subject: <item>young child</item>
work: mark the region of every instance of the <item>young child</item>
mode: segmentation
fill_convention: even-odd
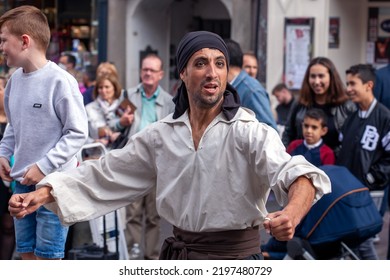
[[[12,75],[6,86],[4,102],[5,111],[9,122],[0,145],[0,174],[3,180],[7,181],[16,180],[15,193],[25,193],[35,190],[35,185],[46,175],[52,172],[76,167],[77,163],[76,154],[86,141],[88,134],[88,124],[81,94],[79,90],[77,80],[55,63],[47,60],[45,55],[50,39],[50,31],[46,16],[38,9],[32,6],[21,6],[4,13],[0,18],[0,50],[4,55],[9,67],[19,67]],[[64,249],[68,228],[61,225],[57,216],[42,206],[37,213],[33,213],[15,221],[16,245],[16,251],[20,253],[22,259],[59,259],[64,257]],[[10,158],[14,154],[14,165],[10,168]]]
[[[336,164],[345,166],[362,182],[372,190],[385,188],[388,185],[390,173],[390,111],[382,104],[377,101],[374,96],[373,91],[375,80],[375,69],[370,65],[366,65],[361,64],[352,66],[346,71],[347,93],[350,99],[358,105],[358,110],[348,117],[341,129],[340,138],[342,146]],[[358,253],[362,259],[378,259],[372,239],[371,238],[359,245]]]
[[[292,155],[302,155],[310,162],[314,165],[317,166],[329,164],[335,164],[335,156],[333,150],[325,144],[323,142],[322,137],[326,134],[328,130],[327,125],[327,117],[323,110],[315,108],[310,108],[306,113],[303,120],[302,127],[303,135],[304,139],[298,139],[291,142],[287,148],[287,152]]]

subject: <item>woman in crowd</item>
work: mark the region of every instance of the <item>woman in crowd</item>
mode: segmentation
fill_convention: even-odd
[[[119,79],[118,72],[116,67],[113,63],[109,62],[101,62],[96,68],[96,72],[90,84],[86,90],[83,94],[83,97],[85,106],[92,102],[94,99],[93,93],[94,91],[94,86],[96,78],[101,76],[112,75],[116,76],[119,81]],[[88,71],[88,67],[85,67],[84,71],[86,72],[85,75]]]
[[[339,131],[345,120],[356,108],[355,104],[348,99],[344,85],[337,70],[331,60],[325,57],[317,57],[312,59],[306,71],[302,85],[298,102],[291,107],[287,123],[282,138],[283,143],[287,147],[290,142],[297,139],[303,139],[302,128],[302,122],[307,109],[312,107],[322,109],[326,114],[328,119],[327,124],[328,128],[328,132],[323,139],[325,144],[334,150],[337,156],[337,149],[340,144],[338,138]]]
[[[121,95],[122,89],[116,75],[98,75],[94,90],[94,101],[90,103],[86,106],[86,111],[88,116],[89,130],[90,142],[101,142],[107,146],[114,141],[125,128],[121,124],[121,117],[118,113],[118,108],[121,102]]]

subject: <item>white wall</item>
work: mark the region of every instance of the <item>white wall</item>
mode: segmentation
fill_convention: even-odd
[[[327,55],[327,49],[328,39],[326,31],[328,27],[328,0],[273,0],[268,2],[268,27],[267,50],[267,88],[268,92],[271,92],[273,87],[278,83],[282,81],[283,69],[284,41],[284,22],[285,18],[302,17],[312,17],[315,19],[314,28],[314,43],[313,56],[323,55]]]
[[[252,13],[251,8],[252,0],[234,0],[232,4],[232,12],[233,14],[232,21],[231,38],[239,43],[241,47],[244,51],[251,49],[251,38],[252,32],[251,28],[252,22]]]
[[[364,2],[365,1],[348,0],[338,1],[330,1],[329,12],[330,17],[340,17],[340,43],[339,48],[330,48],[328,51],[328,56],[334,63],[342,78],[345,82],[345,70],[354,64],[365,63],[365,43],[367,39],[367,25],[368,11]]]
[[[126,23],[127,27],[126,34],[126,87],[132,87],[138,84],[140,75],[139,71],[140,51],[145,50],[148,45],[154,50],[158,50],[158,53],[164,62],[165,77],[161,82],[162,87],[165,89],[169,88],[168,74],[169,72],[169,49],[170,27],[170,21],[169,6],[166,1],[160,5],[152,5],[151,0],[145,1],[129,1],[129,4],[127,8],[127,19]]]
[[[318,56],[325,56],[330,58],[336,66],[342,79],[345,80],[345,71],[350,65],[361,63],[366,63],[366,53],[368,6],[389,5],[384,3],[370,3],[366,0],[270,0],[268,3],[269,12],[268,10],[268,42],[267,47],[268,51],[267,64],[267,88],[270,92],[274,86],[282,80],[283,66],[283,49],[284,17],[315,17],[313,57]],[[340,43],[339,48],[328,48],[329,17],[340,17]]]
[[[108,21],[107,50],[107,60],[114,63],[116,65],[121,83],[125,87],[126,75],[126,62],[124,58],[124,54],[126,53],[126,8],[125,10],[127,0],[117,0],[115,1],[108,1],[108,5],[109,13]],[[116,24],[121,23],[123,24]]]

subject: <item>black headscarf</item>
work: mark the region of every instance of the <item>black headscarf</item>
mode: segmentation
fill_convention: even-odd
[[[186,34],[179,43],[176,54],[176,60],[178,72],[180,74],[187,64],[193,54],[203,48],[211,48],[220,50],[224,55],[226,59],[227,67],[229,67],[229,56],[227,47],[223,39],[218,35],[214,33],[206,31],[194,31]],[[224,95],[224,100],[222,106],[222,110],[227,119],[230,120],[234,117],[240,105],[239,97],[235,89],[228,83]],[[189,107],[188,92],[183,82],[178,89],[175,97],[173,100],[175,104],[175,109],[173,117],[175,119],[181,116]]]

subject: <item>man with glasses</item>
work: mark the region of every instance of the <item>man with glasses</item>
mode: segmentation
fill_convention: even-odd
[[[128,90],[128,98],[137,108],[134,113],[134,121],[132,124],[129,135],[130,137],[144,128],[148,125],[161,119],[174,111],[174,105],[171,95],[162,89],[159,83],[163,77],[164,73],[162,60],[157,54],[148,54],[142,61],[140,72],[141,82],[137,87]],[[144,259],[158,259],[159,255],[160,219],[156,209],[156,191],[154,190],[126,207],[126,230],[125,232],[129,253],[134,243],[142,244],[144,239]],[[143,230],[143,223],[145,215],[145,233]]]

